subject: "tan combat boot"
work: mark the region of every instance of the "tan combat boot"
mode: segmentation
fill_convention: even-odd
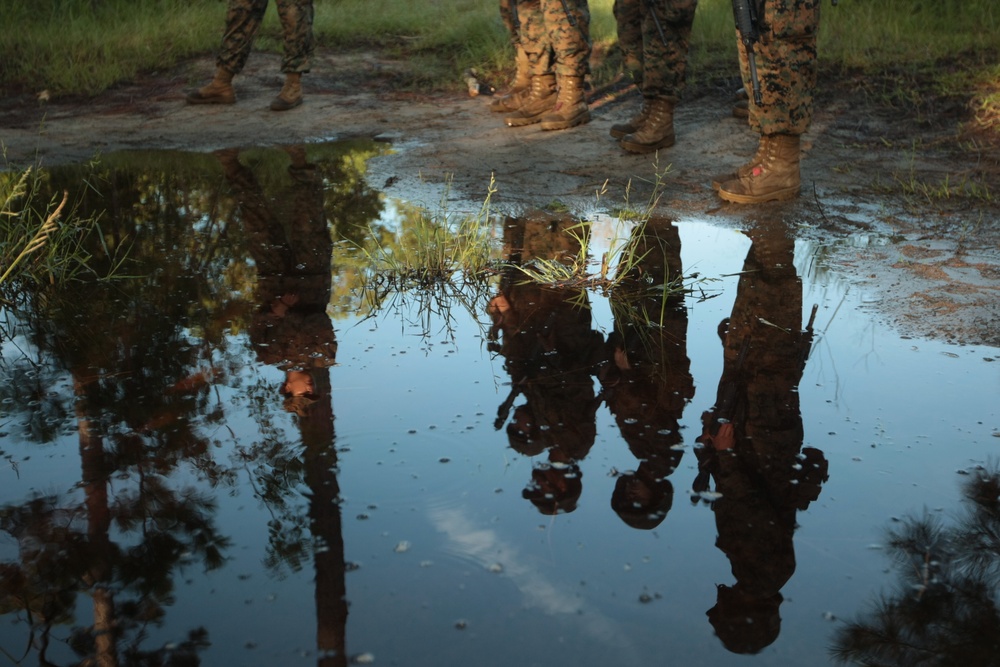
[[[286,73],[285,81],[279,95],[270,103],[270,109],[276,111],[285,111],[299,106],[302,102],[301,77],[301,73]]]
[[[746,163],[729,172],[713,176],[711,183],[714,190],[718,191],[722,184],[729,181],[738,179],[750,173],[762,160],[766,153],[769,140],[766,135],[761,135],[759,142],[758,147],[753,157]]]
[[[649,114],[650,109],[649,104],[649,100],[643,98],[642,105],[636,114],[631,118],[625,122],[612,125],[609,132],[611,136],[620,141],[626,135],[635,133],[642,125]]]
[[[232,83],[234,75],[221,67],[217,67],[213,80],[205,86],[188,94],[186,100],[188,104],[233,104],[236,100],[235,92]]]
[[[541,130],[556,130],[570,128],[590,121],[589,109],[585,98],[583,77],[575,76],[560,77],[558,84],[559,88],[556,103],[551,112],[541,118]]]
[[[719,196],[724,200],[736,203],[747,204],[787,200],[798,196],[800,185],[800,135],[779,134],[762,136],[762,143],[767,143],[761,161],[748,172],[738,178],[723,183],[718,191]]]
[[[557,99],[555,91],[556,80],[553,74],[533,76],[530,89],[520,108],[504,117],[505,123],[511,127],[519,127],[541,122],[544,115],[555,107]]]
[[[508,91],[504,94],[493,99],[490,103],[489,108],[491,112],[505,113],[515,111],[522,105],[530,90],[532,77],[530,70],[530,63],[527,55],[519,45],[516,54],[516,72],[515,77]]]
[[[635,153],[647,153],[672,146],[675,142],[673,123],[674,100],[662,98],[652,98],[646,102],[649,110],[644,123],[633,133],[624,136],[621,140],[621,145],[625,150]]]

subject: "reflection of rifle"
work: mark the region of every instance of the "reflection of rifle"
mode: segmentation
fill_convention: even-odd
[[[647,0],[646,3],[648,11],[654,23],[660,38],[662,42],[665,46],[669,46],[663,29],[655,10],[655,5],[654,0]]]
[[[732,0],[733,9],[737,28],[742,42],[746,51],[749,67],[754,101],[758,106],[762,104],[762,99],[759,80],[757,72],[754,48],[754,44],[758,41],[760,35],[758,29],[760,17],[756,0]]]
[[[515,38],[520,42],[521,25],[518,10],[518,0],[509,0],[509,4],[512,23],[514,27]]]

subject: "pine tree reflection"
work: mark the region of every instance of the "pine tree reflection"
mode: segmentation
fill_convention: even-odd
[[[505,368],[511,379],[511,393],[499,409],[496,429],[502,428],[518,395],[525,401],[515,407],[506,431],[512,449],[531,457],[547,451],[549,461],[535,465],[531,480],[522,494],[543,514],[574,512],[582,490],[582,474],[578,464],[588,453],[596,437],[595,414],[600,401],[595,395],[592,375],[601,351],[602,336],[592,328],[590,310],[584,288],[548,286],[529,281],[514,267],[504,272],[498,294],[491,300],[488,310],[492,320],[491,349],[505,358]],[[561,261],[580,252],[579,243],[565,229],[578,223],[572,219],[539,212],[525,217],[506,220],[504,245],[511,264],[527,263],[534,258]]]
[[[695,392],[686,350],[687,318],[683,294],[667,289],[678,284],[682,274],[679,230],[669,220],[653,219],[635,229],[631,247],[638,262],[633,266],[623,265],[628,272],[616,287],[611,299],[616,327],[607,342],[607,360],[599,374],[604,398],[631,452],[640,462],[636,471],[623,473],[618,477],[611,501],[612,508],[627,525],[639,529],[652,529],[661,523],[671,507],[674,493],[669,476],[679,465],[682,455],[679,423],[685,407]]]
[[[250,339],[259,361],[283,369],[286,378],[280,389],[285,410],[294,413],[301,438],[300,456],[272,449],[267,456],[274,458],[299,458],[292,467],[302,470],[302,480],[308,489],[308,519],[316,577],[315,581],[318,663],[324,667],[346,666],[346,632],[347,614],[344,547],[340,508],[330,370],[335,361],[337,345],[330,316],[332,240],[324,209],[322,179],[315,165],[308,162],[304,146],[284,147],[291,160],[287,171],[289,178],[278,191],[266,195],[251,170],[240,162],[238,151],[229,150],[217,153],[235,197],[257,269],[256,301],[258,308],[250,328]],[[279,504],[287,510],[270,524],[272,548],[277,555],[296,560],[308,547],[300,543],[296,513],[279,500]],[[266,484],[277,495],[295,492],[292,483],[270,480]],[[280,469],[287,469],[289,460],[281,460]]]
[[[794,243],[783,223],[768,221],[755,223],[748,233],[752,241],[740,278],[731,318],[719,327],[724,349],[724,365],[714,408],[703,415],[704,430],[698,441],[699,474],[694,491],[714,500],[713,507],[718,533],[716,546],[728,556],[736,582],[733,586],[718,585],[717,603],[707,614],[721,642],[734,653],[757,653],[777,639],[780,629],[781,590],[796,569],[793,539],[796,512],[807,508],[818,496],[827,475],[827,463],[821,451],[803,445],[803,429],[797,389],[812,341],[811,322],[802,330],[802,288],[793,263]],[[718,497],[707,493],[709,477],[714,478]]]
[[[900,667],[916,665],[985,667],[1000,664],[1000,467],[994,463],[987,467],[973,470],[963,489],[964,511],[953,521],[946,522],[925,512],[920,516],[905,517],[899,526],[885,530],[888,553],[897,571],[896,590],[881,595],[871,602],[868,609],[836,632],[830,654],[841,663]]]

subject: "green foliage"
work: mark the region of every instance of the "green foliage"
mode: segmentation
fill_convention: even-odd
[[[52,94],[94,94],[148,71],[174,67],[193,56],[215,53],[222,34],[226,3],[214,0],[7,0],[4,4],[5,28],[0,37],[0,89]],[[461,86],[461,72],[474,66],[487,81],[503,81],[513,69],[513,52],[495,2],[476,0],[437,0],[433,2],[400,2],[396,0],[316,0],[315,32],[320,47],[336,49],[378,48],[400,59],[403,69],[396,83],[427,88]],[[836,7],[824,6],[819,49],[822,62],[831,67],[875,71],[904,66],[929,66],[954,55],[984,52],[995,64],[1000,36],[1000,12],[994,0],[966,0],[960,3],[923,0],[841,0]],[[735,76],[735,41],[731,0],[700,0],[691,39],[689,81],[716,75]],[[609,82],[618,72],[617,40],[611,0],[591,0],[592,77],[596,86]],[[268,13],[256,47],[274,52],[281,51],[281,29],[273,8]]]
[[[80,218],[69,207],[69,196],[67,192],[47,196],[39,193],[42,176],[35,170],[30,169],[20,172],[0,173],[0,300],[9,304],[20,302],[36,287],[44,285],[63,285],[85,272],[92,273],[89,263],[91,256],[84,246],[84,241],[96,227],[96,217]]]

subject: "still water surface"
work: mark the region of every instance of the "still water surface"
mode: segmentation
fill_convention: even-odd
[[[106,156],[98,165],[49,171],[43,186],[81,202],[80,214],[100,213],[104,248],[126,259],[115,280],[69,286],[60,294],[4,313],[0,492],[0,649],[12,664],[76,664],[89,656],[105,664],[319,665],[831,665],[834,649],[872,645],[861,629],[894,627],[897,641],[941,656],[935,664],[990,664],[996,659],[999,552],[986,546],[978,560],[960,565],[953,545],[1000,528],[995,470],[1000,440],[1000,350],[901,338],[865,311],[865,295],[823,268],[823,243],[796,237],[805,221],[752,220],[742,232],[697,219],[657,220],[646,227],[638,284],[656,285],[680,275],[694,291],[685,297],[626,299],[613,290],[526,286],[514,269],[501,270],[468,299],[429,299],[412,290],[372,309],[359,285],[375,238],[385,248],[427,211],[372,190],[364,181],[365,161],[386,147],[363,142],[201,155],[167,153]],[[574,251],[568,215],[491,216],[498,258],[521,264]],[[592,213],[595,254],[612,242],[614,221]],[[917,538],[893,553],[886,530]],[[912,664],[912,655],[898,649],[887,664]],[[874,615],[879,592],[889,613]]]

